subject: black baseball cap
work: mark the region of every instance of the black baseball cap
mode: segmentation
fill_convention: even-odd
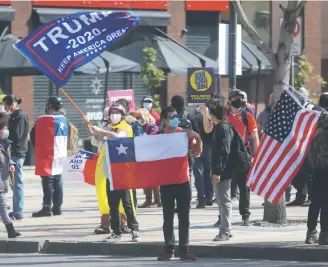
[[[235,97],[239,96],[244,97],[244,95],[242,91],[238,89],[232,89],[231,91],[230,89],[228,96],[229,100],[234,97]]]

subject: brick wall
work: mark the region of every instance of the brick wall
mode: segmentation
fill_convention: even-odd
[[[168,11],[171,16],[171,22],[169,26],[167,31],[169,36],[185,45],[185,38],[180,36],[182,29],[186,27],[186,18],[185,5],[184,1],[168,1]],[[167,83],[167,100],[170,104],[171,97],[176,94],[186,97],[186,76],[173,76],[169,73]]]
[[[23,100],[23,104],[21,106],[28,114],[30,121],[30,126],[32,125],[33,117],[33,80],[31,76],[24,77],[16,77],[12,78],[12,92],[17,98],[21,98]],[[12,23],[11,31],[13,35],[20,37],[24,37],[28,35],[29,29],[28,24],[31,17],[32,4],[30,0],[23,1],[12,1],[12,7],[16,10],[15,19]]]

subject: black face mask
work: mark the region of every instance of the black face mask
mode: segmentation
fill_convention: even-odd
[[[233,106],[235,108],[241,108],[242,104],[242,100],[240,99],[238,99],[234,101],[231,101],[231,106]]]

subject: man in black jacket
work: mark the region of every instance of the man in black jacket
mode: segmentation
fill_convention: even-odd
[[[22,103],[22,99],[16,99],[16,97],[12,95],[8,95],[3,98],[3,102],[5,110],[11,115],[8,123],[9,133],[9,140],[12,141],[11,150],[11,159],[15,162],[16,166],[15,173],[15,180],[13,196],[13,212],[9,214],[12,220],[23,220],[24,196],[24,187],[22,174],[22,170],[28,148],[28,142],[29,122],[27,113],[20,109],[18,105]]]
[[[214,98],[209,101],[207,106],[210,114],[211,120],[214,124],[211,152],[211,167],[212,181],[219,207],[221,221],[220,232],[212,241],[224,241],[229,240],[231,233],[231,226],[232,206],[230,194],[231,192],[231,180],[233,176],[233,163],[230,156],[231,150],[231,145],[234,135],[232,126],[225,121],[225,111],[223,98]]]

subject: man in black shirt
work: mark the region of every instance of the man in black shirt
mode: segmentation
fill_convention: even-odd
[[[213,193],[214,195],[213,187],[210,175],[211,165],[211,151],[212,133],[205,133],[203,125],[203,119],[209,120],[208,115],[202,115],[201,111],[196,111],[196,112],[192,120],[192,128],[195,132],[199,134],[203,143],[203,151],[200,157],[196,159],[194,164],[193,171],[195,178],[195,184],[197,191],[198,204],[197,204],[196,208],[200,209],[205,208],[205,206],[213,206]]]

